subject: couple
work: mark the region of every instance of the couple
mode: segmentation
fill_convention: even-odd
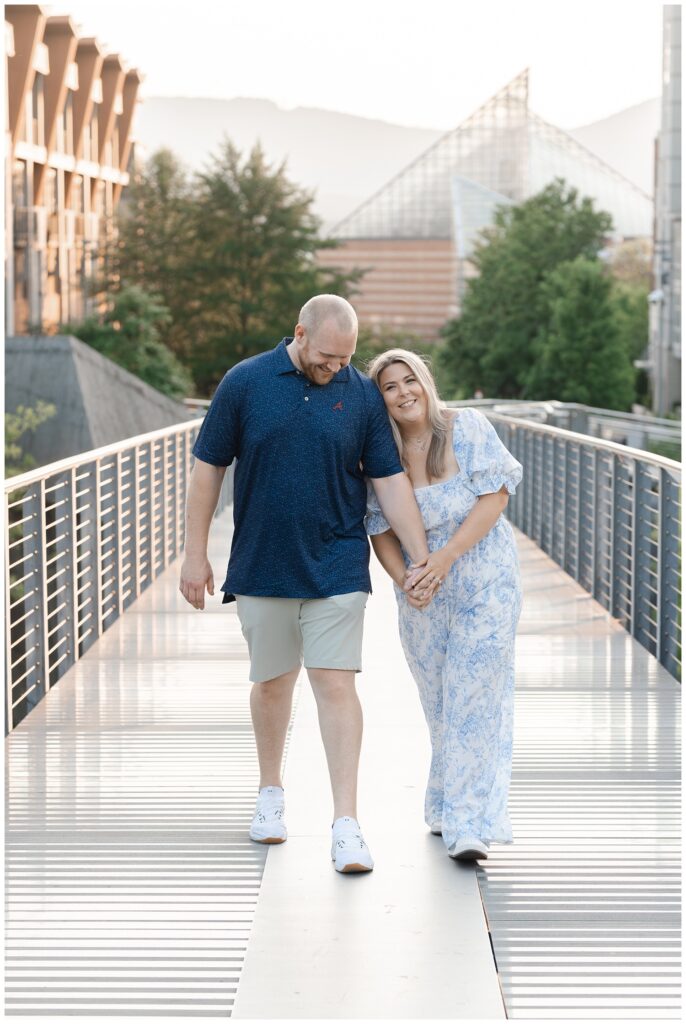
[[[489,841],[512,842],[507,806],[512,751],[513,645],[522,596],[512,528],[500,515],[522,472],[482,413],[466,408],[457,413],[442,406],[427,366],[409,351],[392,350],[374,359],[368,378],[349,365],[357,342],[357,318],[351,305],[340,296],[316,295],[303,306],[292,338],[284,338],[276,348],[235,365],[219,384],[193,447],[195,459],[187,496],[185,550],[179,588],[187,602],[202,610],[205,592],[214,593],[212,569],[207,558],[207,538],[226,467],[237,459],[234,481],[234,532],[222,603],[234,600],[250,656],[250,702],[261,777],[250,837],[260,843],[281,843],[287,838],[281,768],[295,682],[304,661],[315,697],[333,792],[332,860],[340,873],[371,871],[374,863],[357,820],[357,775],[362,733],[362,714],[353,676],[360,671],[364,609],[370,590],[368,533],[382,565],[395,583],[402,646],[418,687],[431,738],[432,757],[425,809],[426,821],[456,859],[487,857]]]

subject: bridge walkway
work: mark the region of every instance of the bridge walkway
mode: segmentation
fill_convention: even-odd
[[[397,641],[391,585],[376,568],[365,630],[365,668],[358,685],[365,713],[359,816],[377,865],[369,876],[338,876],[329,859],[330,798],[314,703],[303,673],[297,692],[286,765],[289,841],[266,851],[245,835],[255,801],[256,761],[249,714],[246,652],[233,606],[221,606],[218,591],[202,613],[189,607],[178,592],[178,563],[164,572],[66,675],[6,740],[7,830],[6,1014],[54,1020],[56,1015],[275,1018],[669,1018],[679,1016],[679,857],[678,683],[526,537],[517,534],[526,596],[517,644],[517,691],[512,809],[515,844],[495,847],[479,868],[452,862],[423,824],[422,805],[429,744],[416,692]],[[229,512],[213,523],[210,554],[218,584],[223,577],[230,538]]]

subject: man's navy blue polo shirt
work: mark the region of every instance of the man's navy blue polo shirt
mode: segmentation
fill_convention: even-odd
[[[285,347],[292,339],[286,338],[274,349],[241,362],[227,372],[217,388],[192,450],[198,460],[224,467],[237,460],[234,479],[234,532],[222,603],[233,600],[235,594],[297,598],[322,598],[356,591],[371,592],[368,542],[363,522],[366,509],[366,488],[364,477],[379,478],[403,472],[382,397],[373,382],[351,366],[341,369],[326,386],[313,384],[293,363]]]

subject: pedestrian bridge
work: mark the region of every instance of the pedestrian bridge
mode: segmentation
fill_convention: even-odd
[[[506,443],[525,466],[524,484],[511,504],[523,573],[524,605],[516,648],[517,687],[511,813],[515,838],[475,866],[453,862],[423,824],[422,810],[429,746],[419,700],[398,644],[392,587],[376,566],[366,620],[364,667],[358,686],[365,714],[359,817],[377,865],[369,876],[338,876],[329,861],[330,793],[313,700],[304,673],[298,685],[286,756],[288,843],[267,849],[246,838],[256,792],[257,766],[248,705],[248,661],[234,606],[222,606],[219,588],[201,613],[178,593],[180,532],[191,439],[184,424],[182,445],[166,432],[17,478],[6,486],[10,519],[7,542],[8,646],[6,1014],[52,1019],[56,1016],[433,1019],[668,1019],[679,1017],[679,642],[670,556],[676,465],[547,427],[493,418]],[[227,492],[211,530],[210,556],[218,583],[223,579],[232,531]],[[600,485],[611,472],[611,500]]]

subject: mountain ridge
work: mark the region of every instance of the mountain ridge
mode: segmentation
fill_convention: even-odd
[[[285,160],[287,175],[304,189],[314,193],[314,212],[322,219],[325,230],[335,225],[443,135],[445,130],[420,128],[314,107],[281,108],[274,100],[257,97],[226,98],[172,97],[148,97],[138,107],[135,134],[146,155],[161,147],[171,148],[190,170],[199,171],[226,134],[243,153],[259,140],[270,163],[279,165]],[[652,194],[653,140],[659,126],[660,99],[653,99],[625,109],[612,116],[566,132],[645,191]]]

